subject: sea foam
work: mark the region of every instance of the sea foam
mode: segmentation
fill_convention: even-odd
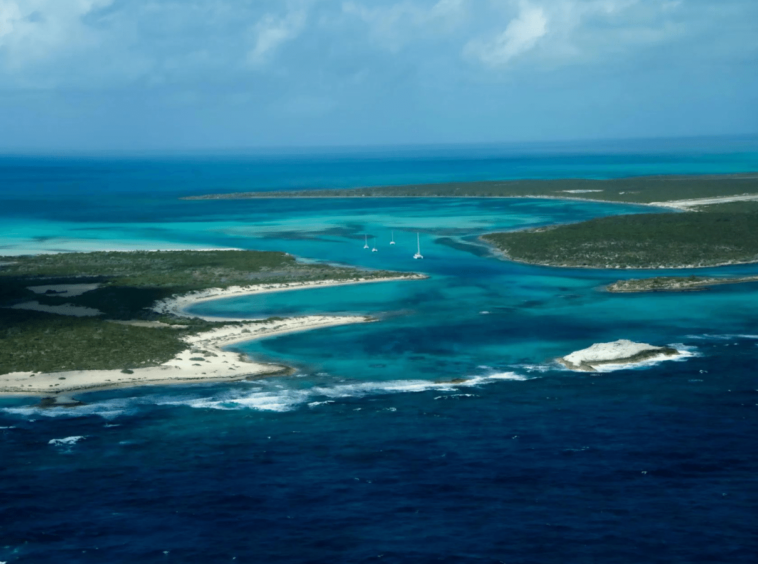
[[[0,411],[27,419],[38,418],[79,417],[98,416],[109,421],[121,416],[134,414],[147,405],[184,406],[199,409],[230,410],[248,409],[267,412],[289,412],[304,406],[312,408],[332,404],[337,400],[370,396],[405,393],[418,393],[430,391],[454,392],[463,388],[480,386],[502,381],[523,381],[534,378],[511,372],[499,372],[489,367],[481,366],[490,373],[446,381],[418,380],[400,380],[338,383],[331,385],[319,385],[309,388],[295,388],[288,385],[287,380],[274,379],[265,382],[258,379],[251,388],[218,391],[218,388],[205,387],[203,391],[214,390],[211,396],[197,397],[198,392],[154,395],[131,398],[121,398],[105,400],[73,408],[43,408],[36,406],[21,406],[5,408]]]
[[[758,340],[758,335],[746,334],[706,334],[708,333],[700,335],[687,335],[687,339],[700,340],[732,340],[739,339],[754,340]]]
[[[235,390],[227,393],[222,397],[212,397],[185,399],[178,399],[167,398],[159,403],[166,405],[182,405],[199,409],[235,410],[250,409],[261,411],[284,412],[295,410],[302,406],[315,407],[332,404],[341,399],[361,398],[366,396],[405,393],[418,393],[430,391],[454,392],[463,388],[480,386],[500,381],[526,381],[527,377],[511,372],[499,372],[486,375],[474,376],[463,379],[443,382],[422,380],[399,380],[380,382],[367,382],[343,383],[330,386],[316,386],[306,389],[295,389],[280,385],[276,385],[264,390],[252,392],[248,390],[243,391]]]
[[[51,439],[47,444],[58,447],[64,447],[71,446],[86,438],[85,436],[72,436],[58,439]]]
[[[35,418],[72,418],[92,416],[99,416],[107,420],[111,420],[123,415],[134,413],[140,405],[154,403],[148,398],[121,398],[117,399],[106,400],[73,408],[67,407],[57,407],[51,408],[35,406],[20,406],[4,408],[2,412],[32,420]]]

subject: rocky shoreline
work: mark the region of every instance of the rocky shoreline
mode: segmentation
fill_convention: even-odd
[[[691,276],[689,277],[659,277],[644,279],[621,280],[609,285],[605,289],[612,293],[630,293],[676,291],[696,291],[717,285],[745,283],[758,281],[758,276],[752,276],[731,278],[701,277]]]
[[[557,362],[569,370],[585,372],[597,372],[600,368],[610,365],[618,365],[622,367],[631,367],[650,360],[670,360],[681,355],[680,351],[672,347],[666,346],[656,346],[645,343],[638,343],[623,339],[614,342],[604,343],[597,343],[587,348],[556,359]]]

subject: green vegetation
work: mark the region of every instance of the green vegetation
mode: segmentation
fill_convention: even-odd
[[[293,256],[277,252],[240,251],[164,251],[160,252],[101,252],[46,255],[6,258],[0,269],[0,374],[18,371],[55,371],[89,369],[129,369],[162,364],[187,347],[181,337],[224,324],[195,319],[175,318],[160,315],[149,309],[157,300],[192,291],[230,286],[315,280],[384,277],[398,274],[384,271],[367,271],[316,264],[299,264]],[[103,312],[102,316],[82,318],[8,308],[12,305],[32,301],[51,306],[66,304],[90,307]],[[96,283],[102,284],[99,288],[74,297],[34,293],[27,287],[40,285]],[[119,320],[162,321],[170,326],[136,326],[112,322]]]
[[[611,292],[620,293],[655,292],[666,291],[694,291],[717,285],[743,283],[758,281],[758,276],[738,277],[727,278],[688,276],[690,277],[657,277],[645,279],[639,279],[621,280],[607,286],[606,289]]]
[[[758,201],[738,201],[734,202],[727,202],[695,207],[691,208],[691,211],[700,212],[707,212],[711,213],[715,212],[728,213],[758,213]]]
[[[605,180],[580,179],[495,181],[477,182],[464,182],[422,185],[371,187],[351,189],[339,189],[219,194],[187,197],[187,200],[267,198],[394,197],[521,197],[534,196],[558,198],[569,198],[632,203],[647,203],[674,200],[754,194],[758,194],[758,174],[742,174],[736,175],[704,176],[665,176],[628,178]]]
[[[546,265],[573,267],[608,268],[674,268],[714,266],[731,263],[758,261],[758,213],[702,213],[647,214],[607,217],[579,223],[532,230],[484,235],[483,239],[497,247],[513,260]]]
[[[95,318],[76,318],[30,311],[4,309],[0,315],[0,373],[20,371],[52,372],[70,370],[99,369],[124,369],[159,365],[170,359],[187,347],[179,338],[192,330],[179,330],[135,327],[108,322]]]
[[[271,252],[232,250],[228,251],[148,251],[75,253],[13,258],[13,263],[0,268],[0,276],[81,277],[104,279],[112,286],[127,286],[135,288],[169,288],[175,291],[189,291],[214,287],[327,279],[345,279],[357,276],[357,270],[317,264],[299,264],[293,256],[280,252]],[[386,272],[374,272],[365,274],[376,277],[391,274]]]
[[[678,268],[690,266],[700,267],[758,261],[758,201],[742,201],[700,206],[691,210],[706,213],[670,214],[651,214],[609,217],[577,224],[510,233],[496,233],[481,237],[515,260],[543,265],[600,268]],[[580,199],[622,203],[643,204],[758,194],[758,172],[732,175],[639,177],[604,180],[578,179],[465,182],[422,185],[224,194],[188,197],[189,200],[267,198],[428,197],[536,197]],[[444,240],[442,244],[454,245],[450,240]]]

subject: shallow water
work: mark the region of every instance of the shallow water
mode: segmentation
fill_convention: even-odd
[[[498,260],[475,237],[487,231],[580,220],[611,214],[649,212],[650,208],[538,200],[380,200],[191,202],[176,200],[177,194],[237,189],[420,182],[457,178],[593,175],[744,170],[758,170],[758,155],[715,150],[701,159],[684,149],[664,154],[541,154],[498,159],[489,154],[319,157],[275,161],[49,162],[0,164],[3,230],[0,239],[6,253],[103,248],[231,247],[284,250],[305,259],[426,273],[430,279],[258,295],[203,303],[192,308],[197,314],[239,317],[339,312],[375,315],[378,322],[291,334],[237,346],[250,355],[295,365],[295,376],[253,382],[124,390],[86,394],[84,408],[40,410],[27,398],[0,399],[0,562],[80,562],[754,562],[758,553],[755,526],[758,413],[756,283],[681,294],[607,294],[600,286],[638,273],[535,267]],[[551,359],[591,344],[620,338],[675,345],[688,355],[678,360],[598,375],[578,374],[560,369]],[[758,274],[758,265],[701,270],[705,273]],[[363,250],[364,234],[376,237],[377,254]],[[418,231],[425,260],[413,261]],[[398,245],[388,245],[392,230]]]

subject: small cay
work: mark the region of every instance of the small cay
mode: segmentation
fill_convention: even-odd
[[[662,347],[623,339],[614,342],[594,344],[588,348],[578,351],[557,359],[559,363],[571,370],[589,372],[596,372],[602,365],[634,365],[649,360],[659,358],[664,361],[667,357],[675,357],[679,355],[679,351],[671,347]]]
[[[658,277],[643,279],[620,280],[606,287],[607,291],[614,293],[654,292],[673,291],[695,291],[718,285],[754,282],[758,281],[758,276],[732,277],[704,277],[691,276],[687,277]]]

